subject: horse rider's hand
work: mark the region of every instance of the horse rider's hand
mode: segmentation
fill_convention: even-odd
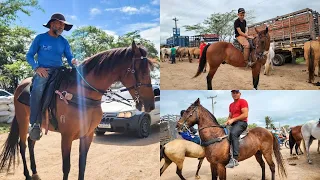
[[[48,68],[44,68],[40,67],[36,69],[36,72],[39,76],[44,78],[48,78],[49,74],[48,76],[48,71],[49,69]]]
[[[77,59],[72,59],[71,63],[76,66],[80,63],[78,61]]]
[[[233,123],[233,119],[230,119],[226,121],[225,124],[226,125],[231,125]]]
[[[254,39],[254,37],[252,36],[247,36],[248,39]]]

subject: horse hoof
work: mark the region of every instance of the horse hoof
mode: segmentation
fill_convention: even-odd
[[[307,161],[309,162],[307,163],[312,164],[312,161],[310,160]]]
[[[196,179],[200,179],[200,176],[198,175],[195,176]]]
[[[41,179],[38,174],[33,174],[32,176],[32,180],[41,180]]]

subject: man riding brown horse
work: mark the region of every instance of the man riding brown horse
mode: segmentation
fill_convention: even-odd
[[[248,104],[246,100],[240,98],[241,94],[239,90],[232,90],[231,93],[232,93],[232,97],[234,100],[234,102],[230,104],[229,109],[229,116],[227,122],[224,124],[229,125],[231,125],[230,134],[229,138],[232,146],[232,155],[229,162],[225,167],[228,168],[233,168],[233,167],[238,165],[239,147],[239,138],[242,133],[243,132],[247,129],[248,123],[247,125],[248,115]]]
[[[249,41],[246,39],[254,39],[254,37],[248,35],[248,29],[246,21],[244,18],[245,16],[245,12],[244,8],[239,8],[238,11],[238,19],[236,19],[234,23],[235,37],[238,41],[244,48],[244,54],[243,52],[245,63],[246,61],[247,65],[251,67],[253,62],[249,61],[250,47]]]
[[[30,101],[30,112],[31,110],[30,121],[31,126],[30,133],[29,131],[31,140],[35,141],[41,139],[41,102],[45,89],[50,77],[53,75],[55,70],[63,65],[62,60],[63,55],[66,57],[69,64],[72,67],[77,64],[77,60],[73,58],[68,40],[61,36],[63,30],[69,31],[73,26],[67,22],[62,14],[57,13],[52,15],[50,20],[46,24],[42,25],[50,29],[48,32],[37,35],[33,41],[26,56],[27,61],[32,67],[35,73],[33,80],[33,87],[31,92]],[[36,53],[38,57],[36,61],[34,57]]]

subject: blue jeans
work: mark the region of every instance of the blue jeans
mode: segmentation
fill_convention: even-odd
[[[54,68],[50,68],[48,71],[49,76],[47,78],[41,77],[36,73],[33,77],[32,82],[32,88],[30,96],[30,124],[39,123],[40,123],[42,119],[42,115],[41,111],[42,109],[42,105],[41,100],[47,83],[51,75],[54,71]]]

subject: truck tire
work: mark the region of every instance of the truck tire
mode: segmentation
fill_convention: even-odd
[[[285,59],[284,55],[280,54],[275,54],[275,56],[273,60],[273,64],[276,66],[280,66],[284,64],[285,63]]]
[[[96,136],[103,136],[104,135],[106,131],[101,131],[96,128],[95,131]]]
[[[140,121],[137,129],[137,133],[136,131],[138,137],[141,138],[145,138],[149,136],[151,128],[150,126],[151,122],[150,118],[148,116],[144,115]]]

